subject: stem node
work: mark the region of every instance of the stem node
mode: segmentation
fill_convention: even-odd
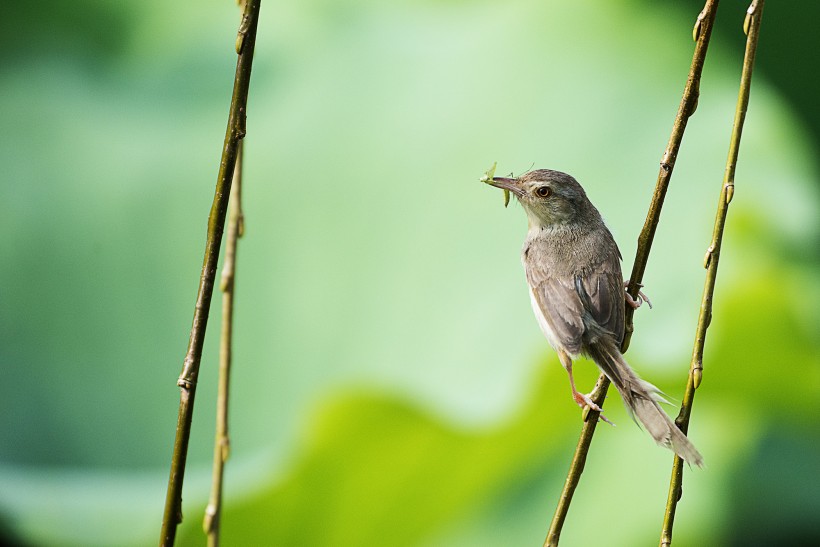
[[[696,390],[699,387],[702,381],[702,365],[699,361],[695,366],[693,370],[693,385]]]
[[[732,201],[734,192],[734,183],[728,183],[725,188],[726,188],[726,203],[727,205]]]

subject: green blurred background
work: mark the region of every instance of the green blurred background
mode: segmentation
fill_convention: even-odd
[[[554,509],[581,422],[565,376],[531,316],[518,255],[526,224],[518,206],[502,209],[500,193],[477,182],[494,160],[503,174],[543,166],[571,172],[583,183],[619,241],[628,271],[692,55],[691,26],[703,2],[394,1],[263,2],[249,103],[245,200],[247,232],[239,247],[236,357],[223,534],[226,545],[377,545],[476,546],[540,545]],[[239,15],[232,1],[4,2],[0,36],[0,231],[0,537],[6,543],[36,545],[149,545],[157,542],[179,398],[176,383],[186,346],[235,64],[233,46]],[[804,3],[800,10],[771,1],[766,11],[706,354],[690,435],[705,456],[707,469],[687,472],[675,530],[676,545],[799,545],[820,543],[820,335],[820,225],[818,221],[818,52],[813,28],[820,4]],[[695,115],[686,135],[644,282],[656,308],[639,310],[629,360],[646,377],[678,401],[682,396],[703,281],[702,256],[709,243],[734,110],[743,48],[743,2],[722,2]],[[600,427],[562,537],[567,545],[640,545],[657,543],[672,457],[632,424],[616,395],[606,406],[618,428]],[[206,345],[186,477],[180,545],[202,545],[201,518],[209,487],[218,338],[214,319]],[[593,365],[578,364],[579,382],[589,390],[596,376]]]

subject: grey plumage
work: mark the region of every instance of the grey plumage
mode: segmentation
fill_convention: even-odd
[[[604,342],[586,347],[586,354],[593,359],[617,388],[628,410],[638,420],[657,443],[672,450],[687,462],[700,467],[704,464],[702,457],[695,447],[660,407],[658,402],[666,402],[661,393],[655,386],[641,379],[637,375],[625,361],[619,350],[612,343]]]
[[[691,464],[702,466],[702,457],[688,439],[657,404],[664,401],[658,388],[638,377],[624,359],[619,349],[623,337],[625,295],[620,264],[621,256],[615,241],[597,210],[588,199],[582,187],[572,176],[556,171],[542,169],[529,172],[518,178],[493,178],[489,183],[512,192],[523,206],[529,218],[529,230],[521,253],[534,312],[542,330],[569,374],[574,399],[581,405],[596,406],[588,397],[577,392],[572,375],[572,359],[584,354],[592,359],[618,390],[628,410],[644,427],[657,443],[669,448]]]

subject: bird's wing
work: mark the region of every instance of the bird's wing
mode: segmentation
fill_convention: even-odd
[[[540,311],[543,319],[550,329],[552,336],[551,343],[560,345],[556,350],[562,349],[574,356],[581,352],[582,338],[585,328],[583,322],[583,315],[584,309],[580,298],[575,288],[570,280],[564,281],[554,277],[541,277],[536,284],[530,284],[534,303],[537,307],[536,314]]]
[[[613,334],[619,345],[623,337],[625,304],[624,288],[619,266],[613,273],[612,268],[600,268],[600,273],[594,273],[584,276],[575,276],[575,288],[585,310],[589,315],[601,328]]]
[[[623,338],[625,303],[623,281],[620,266],[620,254],[614,241],[607,230],[608,239],[604,241],[604,259],[593,266],[588,266],[575,275],[544,267],[545,262],[543,255],[545,251],[541,250],[541,255],[537,254],[538,247],[530,244],[525,245],[523,257],[527,280],[532,292],[532,300],[542,328],[553,346],[559,345],[573,356],[580,354],[587,337],[611,333],[618,346]]]

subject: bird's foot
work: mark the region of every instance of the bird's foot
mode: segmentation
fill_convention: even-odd
[[[616,425],[603,415],[602,409],[599,405],[595,404],[589,396],[578,392],[576,392],[572,395],[575,401],[584,411],[584,418],[586,418],[587,409],[595,411],[599,413],[599,419],[613,426]]]
[[[599,412],[603,409],[598,405],[587,395],[583,394],[579,392],[575,392],[573,395],[575,402],[581,407],[588,407],[592,410]]]
[[[628,292],[625,292],[625,296],[627,304],[632,308],[635,309],[639,308],[645,301],[651,310],[653,308],[652,304],[649,298],[643,292],[639,290],[638,293],[637,298],[633,298]],[[624,281],[624,288],[626,289],[630,281]],[[638,288],[643,287],[639,283]]]

